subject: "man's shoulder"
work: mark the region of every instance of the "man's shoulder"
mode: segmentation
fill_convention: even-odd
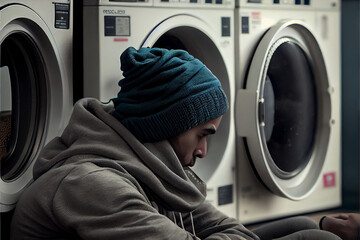
[[[63,182],[86,181],[90,181],[95,184],[95,183],[100,184],[107,184],[111,183],[115,181],[117,185],[122,184],[129,184],[129,179],[131,183],[135,180],[125,169],[116,163],[112,164],[106,164],[102,163],[100,164],[96,162],[84,162],[77,164],[71,164],[72,169],[64,177]]]
[[[89,189],[101,189],[101,186],[106,186],[107,189],[113,187],[119,187],[122,185],[138,188],[138,184],[135,178],[130,175],[125,169],[116,163],[112,164],[104,162],[100,162],[82,161],[82,162],[66,164],[49,170],[37,179],[30,187],[33,190],[50,193],[54,194],[61,189],[69,191],[78,187],[85,188],[89,185]]]

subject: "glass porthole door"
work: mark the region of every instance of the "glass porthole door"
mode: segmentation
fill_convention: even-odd
[[[7,212],[14,208],[20,194],[32,181],[32,169],[34,162],[43,146],[51,139],[57,135],[65,119],[64,110],[69,101],[65,94],[70,91],[64,81],[65,73],[60,60],[55,40],[46,23],[31,9],[20,4],[13,4],[0,8],[1,19],[0,24],[0,154],[0,212]]]
[[[299,200],[311,193],[319,176],[325,160],[329,139],[331,124],[331,105],[327,72],[320,48],[315,38],[308,29],[301,22],[293,21],[283,21],[268,30],[261,40],[254,54],[243,89],[238,90],[236,100],[236,126],[238,136],[243,138],[250,159],[261,180],[267,188],[275,194],[294,200]]]

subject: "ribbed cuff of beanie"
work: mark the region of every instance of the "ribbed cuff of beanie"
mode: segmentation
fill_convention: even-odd
[[[140,117],[128,118],[121,120],[122,124],[142,142],[156,142],[175,137],[183,133],[192,128],[217,118],[223,115],[227,111],[229,107],[226,96],[221,87],[217,87],[185,99],[174,104],[160,112],[146,117]],[[116,113],[114,113],[114,114],[116,118]]]

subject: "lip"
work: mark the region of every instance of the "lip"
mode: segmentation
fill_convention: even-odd
[[[188,165],[189,167],[193,167],[195,165],[196,159],[197,158],[193,158],[192,160]]]

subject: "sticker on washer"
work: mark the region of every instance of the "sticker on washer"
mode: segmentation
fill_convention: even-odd
[[[335,172],[331,172],[323,174],[323,185],[325,188],[335,186],[336,180],[335,176]]]
[[[70,4],[56,3],[55,4],[55,28],[64,29],[69,29],[70,9]]]
[[[104,35],[107,36],[130,36],[130,16],[104,16]]]
[[[251,24],[253,29],[254,29],[261,26],[261,13],[259,12],[251,12]]]

